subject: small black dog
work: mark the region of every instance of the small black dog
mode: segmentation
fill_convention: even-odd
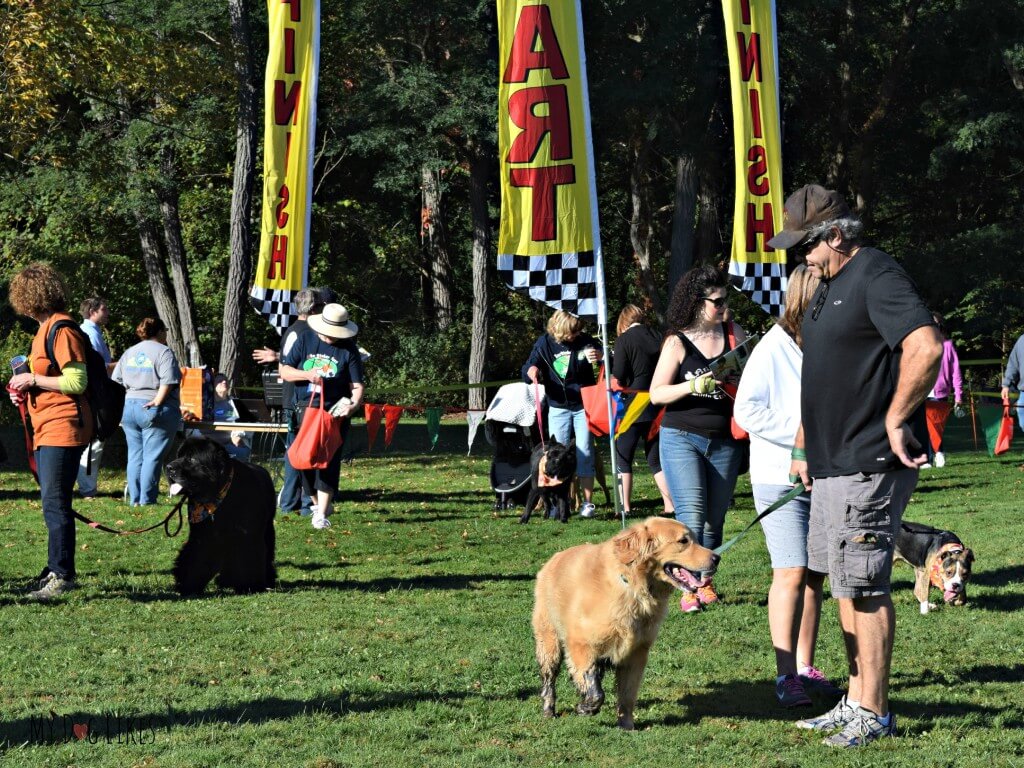
[[[558,519],[564,523],[568,523],[571,485],[576,471],[576,452],[574,439],[567,445],[562,445],[552,436],[546,446],[540,445],[536,446],[531,455],[531,487],[520,522],[524,524],[528,522],[532,512],[540,500],[545,504],[545,510],[553,508]]]
[[[182,445],[175,460],[166,465],[173,495],[180,493],[186,495],[190,526],[188,539],[175,561],[173,572],[176,590],[183,595],[199,595],[216,575],[219,587],[246,593],[268,589],[276,583],[274,518],[276,501],[273,483],[268,472],[261,467],[232,459],[221,445],[206,438],[189,438]]]

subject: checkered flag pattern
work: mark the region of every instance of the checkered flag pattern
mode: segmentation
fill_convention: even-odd
[[[781,316],[785,307],[785,294],[787,286],[786,265],[779,263],[751,262],[744,263],[731,261],[729,270],[733,284],[745,293],[754,303],[758,304],[773,317]]]
[[[597,318],[598,311],[595,259],[593,251],[533,256],[498,254],[498,274],[509,288],[545,303],[555,309],[560,309],[582,318]]]
[[[297,319],[297,315],[292,312],[292,298],[297,291],[285,289],[270,289],[254,286],[250,294],[250,302],[257,311],[264,316],[280,335]]]

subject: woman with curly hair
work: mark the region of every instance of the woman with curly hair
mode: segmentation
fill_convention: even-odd
[[[91,438],[92,418],[88,403],[82,396],[87,386],[86,354],[88,342],[67,312],[68,292],[63,278],[51,265],[33,262],[16,274],[10,284],[9,301],[16,313],[39,322],[39,329],[33,339],[28,361],[29,371],[14,374],[8,384],[11,400],[16,406],[26,402],[33,431],[34,455],[40,487],[44,520],[48,530],[48,560],[29,595],[33,600],[47,601],[60,596],[75,587],[75,523],[72,500],[81,454]],[[53,335],[52,350],[56,368],[47,354],[47,339],[54,325],[62,320],[71,322],[75,328],[59,327]]]
[[[164,455],[181,423],[179,387],[181,376],[179,364],[167,343],[167,328],[160,319],[147,317],[135,329],[140,342],[126,350],[116,365],[111,378],[126,388],[124,411],[121,424],[128,445],[127,478],[128,496],[132,506],[156,504]]]
[[[688,526],[702,545],[713,549],[721,544],[725,515],[732,497],[743,451],[731,435],[732,400],[725,394],[710,372],[710,362],[730,349],[729,328],[724,320],[728,299],[726,274],[710,266],[700,266],[687,272],[675,287],[668,312],[668,332],[651,382],[651,402],[666,406],[660,437],[661,463],[678,520]],[[683,612],[693,612],[719,599],[708,574],[696,593],[684,593],[680,604]],[[743,329],[733,323],[732,330],[737,344],[746,338]]]

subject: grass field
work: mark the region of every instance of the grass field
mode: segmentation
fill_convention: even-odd
[[[725,601],[699,615],[668,614],[641,689],[635,734],[615,730],[614,696],[593,719],[573,715],[574,695],[562,674],[557,720],[542,720],[529,622],[534,574],[553,551],[614,535],[619,524],[609,518],[560,524],[535,518],[528,527],[493,512],[485,459],[454,455],[361,457],[343,469],[343,492],[331,530],[318,532],[296,515],[278,520],[279,587],[273,592],[244,597],[212,592],[202,599],[181,600],[170,591],[170,564],[181,542],[157,533],[121,538],[79,528],[77,558],[81,587],[58,605],[31,605],[20,592],[45,561],[46,536],[35,490],[23,472],[0,472],[0,628],[0,764],[7,766],[536,766],[559,765],[610,766],[1024,766],[1024,579],[1020,457],[993,459],[974,453],[952,453],[946,468],[924,473],[906,518],[956,530],[977,554],[969,606],[918,614],[909,567],[893,573],[898,625],[893,677],[893,706],[905,736],[841,755],[790,725],[796,717],[773,703],[774,667],[765,609],[770,569],[759,530],[727,553],[716,580]],[[168,506],[139,518],[115,498],[124,479],[105,470],[101,487],[111,497],[87,506],[88,515],[129,528],[156,520]],[[834,604],[825,604],[818,666],[842,679],[844,666]],[[726,529],[729,536],[753,517],[748,485],[742,478]],[[649,479],[638,474],[639,496],[654,497]]]

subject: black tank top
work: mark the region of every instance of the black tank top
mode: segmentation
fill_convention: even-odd
[[[693,394],[687,395],[667,405],[662,424],[666,426],[699,434],[707,437],[722,438],[731,436],[731,419],[733,411],[733,401],[718,388],[712,394]],[[674,383],[680,383],[697,377],[709,371],[710,362],[684,334],[676,334],[685,349],[685,356],[677,372]],[[724,343],[723,354],[731,348],[727,327],[723,323],[722,328]]]

